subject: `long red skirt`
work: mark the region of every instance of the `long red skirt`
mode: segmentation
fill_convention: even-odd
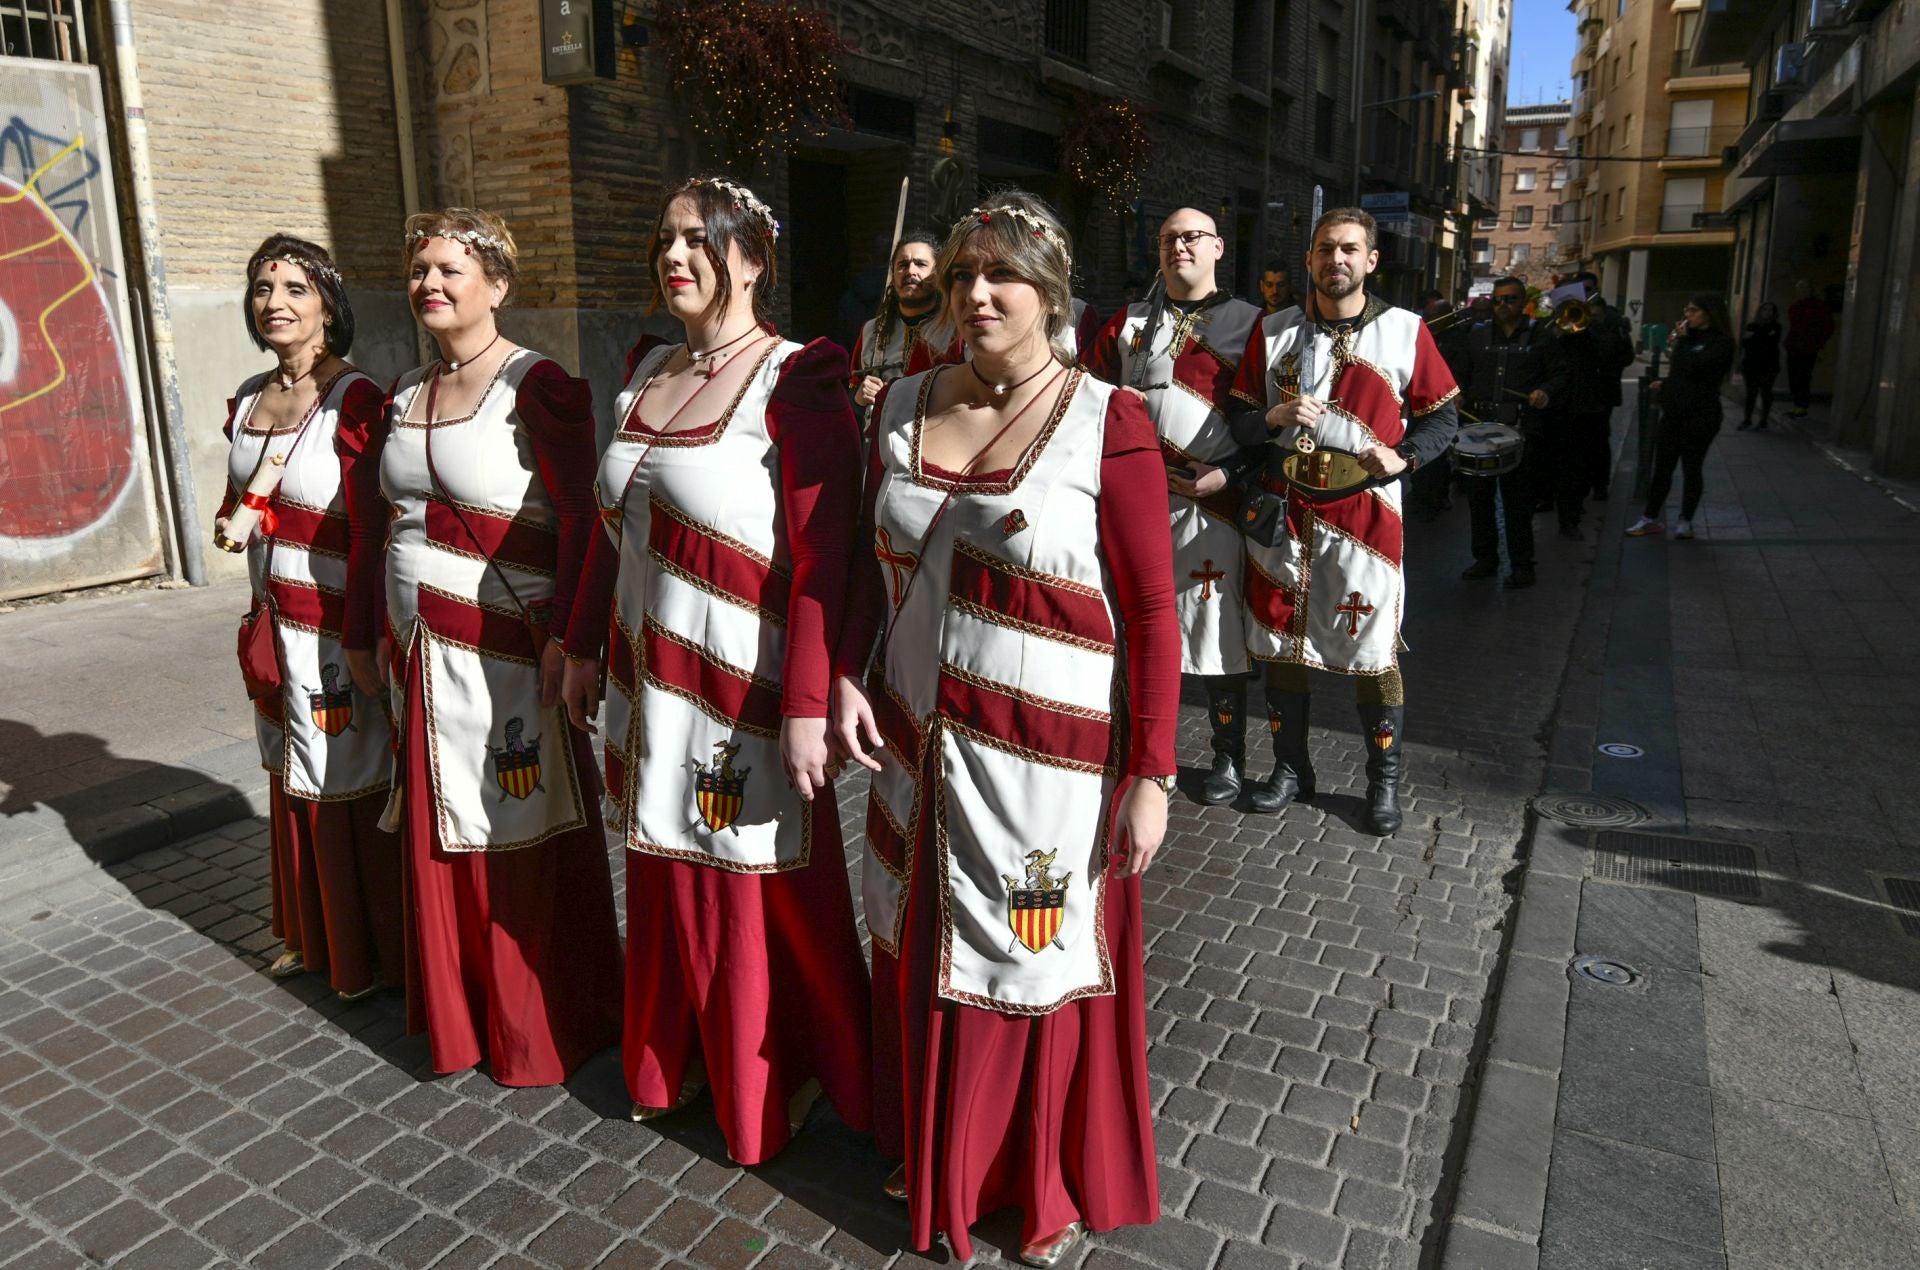
[[[789,1142],[788,1099],[810,1079],[816,1079],[844,1121],[863,1132],[871,1125],[870,997],[852,907],[837,816],[830,788],[815,795],[812,856],[806,867],[776,874],[741,874],[632,851],[627,852],[628,960],[623,1058],[629,1092],[636,1102],[657,1107],[675,1102],[693,1057],[704,1060],[717,1118],[735,1163],[751,1166],[772,1157]]]
[[[308,971],[327,976],[333,990],[346,994],[358,993],[384,980],[398,987],[404,967],[401,906],[401,847],[398,837],[377,827],[387,795],[384,791],[336,801],[317,801],[286,795],[282,776],[274,774],[270,781],[271,927],[289,951],[300,954]]]
[[[556,1084],[618,1036],[621,966],[611,880],[589,749],[584,734],[569,729],[588,824],[530,847],[500,852],[445,852],[438,845],[417,645],[407,664],[407,704],[403,746],[408,1028],[429,1033],[434,1071],[447,1074],[488,1060],[493,1080],[512,1088]]]
[[[1095,1231],[1157,1221],[1160,1212],[1148,1082],[1139,879],[1108,878],[1106,933],[1116,990],[1113,996],[1082,998],[1042,1016],[1007,1015],[937,997],[939,874],[932,841],[924,832],[915,858],[902,957],[891,971],[898,979],[907,1179],[913,1247],[927,1252],[937,1232],[944,1232],[957,1258],[972,1257],[969,1227],[983,1216],[1009,1205],[1023,1210],[1022,1242],[1050,1235],[1078,1219]],[[888,975],[877,964],[887,955],[876,947],[876,983]]]

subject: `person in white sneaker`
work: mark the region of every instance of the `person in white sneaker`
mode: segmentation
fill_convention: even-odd
[[[1717,295],[1693,295],[1669,340],[1670,368],[1666,376],[1647,385],[1657,395],[1662,409],[1655,436],[1651,479],[1643,515],[1625,532],[1636,537],[1665,532],[1661,516],[1676,464],[1682,468],[1683,484],[1680,516],[1675,526],[1675,538],[1690,539],[1694,536],[1691,522],[1702,495],[1704,457],[1721,427],[1723,406],[1719,386],[1729,376],[1735,356],[1735,343],[1727,333],[1726,313]]]

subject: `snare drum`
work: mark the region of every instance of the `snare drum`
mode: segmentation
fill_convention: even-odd
[[[1466,476],[1500,476],[1519,469],[1525,442],[1522,432],[1513,427],[1499,422],[1482,422],[1461,427],[1451,451],[1452,468],[1458,474]]]

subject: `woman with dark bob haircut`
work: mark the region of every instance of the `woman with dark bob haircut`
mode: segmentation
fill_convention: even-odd
[[[1021,1260],[1040,1267],[1067,1261],[1086,1232],[1156,1221],[1159,1207],[1148,1088],[1140,877],[1165,837],[1180,671],[1166,477],[1156,432],[1141,399],[1084,373],[1072,356],[1071,243],[1054,210],[1030,194],[1005,189],[965,216],[951,232],[934,266],[945,298],[942,326],[959,331],[971,359],[894,381],[876,402],[858,554],[833,689],[836,744],[872,771],[862,892],[874,953],[877,1119],[882,1150],[905,1159],[886,1189],[908,1203],[912,1248],[925,1251],[942,1232],[961,1261],[971,1257],[970,1224],[1002,1206],[1022,1209]]]
[[[256,732],[271,788],[272,927],[286,945],[271,974],[320,973],[347,1000],[364,996],[382,981],[398,984],[403,969],[398,841],[376,824],[391,781],[389,731],[376,680],[355,672],[343,643],[373,620],[370,606],[355,603],[354,577],[377,569],[384,517],[351,515],[350,492],[375,488],[378,464],[367,458],[369,437],[379,424],[385,396],[375,382],[343,360],[353,340],[354,318],[338,269],[325,249],[304,239],[276,233],[248,261],[245,313],[250,340],[277,358],[276,368],[248,378],[228,406],[229,482],[216,525],[221,540],[240,501],[259,513],[259,532],[233,548],[247,551],[256,620],[270,622],[282,675],[279,690],[254,699]],[[248,491],[258,473],[279,471],[278,484],[268,492]]]
[[[730,1157],[744,1166],[764,1161],[785,1147],[821,1091],[856,1129],[869,1124],[868,990],[851,903],[827,747],[827,695],[857,495],[860,441],[845,390],[848,355],[826,339],[803,345],[780,337],[769,324],[779,222],[746,185],[705,176],[668,192],[648,252],[658,303],[683,325],[681,342],[643,339],[631,354],[628,385],[615,404],[618,430],[602,458],[596,486],[605,533],[596,535],[568,634],[564,696],[577,724],[594,708],[602,646],[607,662],[606,751],[609,815],[626,845],[628,926],[623,1064],[636,1121],[671,1112],[708,1084]]]

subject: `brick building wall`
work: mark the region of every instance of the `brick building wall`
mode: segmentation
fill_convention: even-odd
[[[1492,278],[1509,274],[1523,278],[1530,286],[1549,287],[1555,274],[1576,267],[1560,248],[1560,222],[1575,208],[1564,200],[1570,153],[1565,131],[1570,114],[1567,102],[1544,106],[1510,106],[1502,133],[1503,167],[1497,212],[1476,224],[1475,237],[1487,246],[1476,254],[1475,277]]]

